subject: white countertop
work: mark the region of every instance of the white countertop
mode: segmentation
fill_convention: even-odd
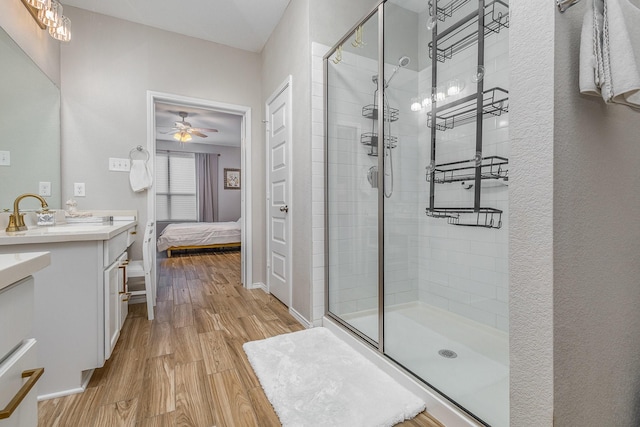
[[[50,256],[49,252],[35,252],[31,253],[0,254],[0,290],[50,265]]]
[[[110,224],[63,224],[52,226],[29,226],[27,231],[12,232],[0,231],[0,246],[26,244],[49,243],[98,240],[108,240],[125,230],[137,224],[137,221],[114,221]]]

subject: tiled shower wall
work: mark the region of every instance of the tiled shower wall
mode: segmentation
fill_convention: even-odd
[[[502,209],[502,229],[492,229],[448,225],[445,219],[428,218],[422,211],[420,225],[420,301],[450,311],[492,327],[508,331],[508,186],[502,181],[484,180],[482,184],[481,206]],[[475,122],[437,133],[437,163],[472,159],[475,152]],[[504,30],[485,39],[485,71],[484,90],[497,86],[508,90],[508,30]],[[438,63],[438,82],[440,86],[452,79],[458,79],[466,84],[461,94],[445,99],[445,104],[475,92],[477,86],[470,78],[476,72],[477,50],[475,46],[462,52],[443,63]],[[506,114],[501,116],[486,118],[483,122],[483,156],[497,155],[509,158],[508,128],[509,120]],[[473,206],[474,188],[464,189],[470,182],[464,183],[435,184],[436,206]],[[426,127],[426,118],[421,130],[420,158],[426,159],[420,168],[423,173],[430,160],[430,129]],[[423,93],[431,88],[431,65],[420,72],[420,88]],[[422,193],[422,203],[425,209],[429,202],[429,190]],[[428,51],[424,48],[421,53],[426,64]],[[426,22],[426,16],[421,16],[421,22]]]
[[[422,65],[420,72],[401,68],[387,92],[391,107],[399,108],[400,119],[392,124],[391,133],[399,138],[397,148],[393,149],[394,185],[393,195],[385,201],[385,302],[386,306],[415,302],[430,304],[504,331],[508,330],[508,186],[501,182],[483,182],[482,205],[503,209],[501,230],[447,225],[446,220],[429,218],[424,214],[429,200],[429,186],[425,179],[425,168],[430,162],[430,130],[426,125],[426,110],[415,112],[410,110],[410,99],[430,91],[432,86],[427,47],[430,35],[421,28],[419,52],[411,57]],[[354,196],[339,205],[330,207],[334,228],[331,235],[340,240],[339,253],[335,254],[333,273],[340,275],[340,282],[332,282],[331,305],[333,313],[344,314],[364,311],[377,308],[377,209],[377,189],[372,189],[366,179],[366,172],[378,159],[366,155],[367,148],[359,143],[360,132],[370,131],[371,121],[361,117],[361,107],[372,102],[375,88],[370,77],[378,72],[376,61],[345,52],[339,68],[342,79],[333,79],[330,92],[337,102],[333,108],[340,112],[339,127],[340,146],[332,159],[333,169],[344,181],[331,191],[345,191]],[[322,57],[330,48],[312,43],[313,110],[313,182],[314,322],[318,323],[324,312],[324,173],[323,74]],[[508,32],[504,31],[485,40],[485,89],[498,85],[508,90]],[[475,123],[438,133],[438,162],[472,159],[475,151]],[[460,97],[475,92],[475,86],[469,78],[475,70],[476,49],[469,49],[438,67],[439,83],[455,78],[466,82]],[[508,115],[484,119],[483,154],[509,157],[508,132]],[[452,206],[473,206],[473,189],[466,189],[459,183],[436,185],[437,204]],[[388,76],[394,66],[392,62],[384,67]],[[426,22],[423,13],[418,21]]]

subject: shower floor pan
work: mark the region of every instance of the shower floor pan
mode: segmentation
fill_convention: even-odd
[[[509,425],[509,383],[508,338],[507,334],[447,311],[422,303],[411,303],[386,308],[385,329],[385,353],[410,371],[472,413],[494,427]],[[342,318],[364,333],[370,333],[377,330],[377,315],[373,312],[361,312],[342,316]]]

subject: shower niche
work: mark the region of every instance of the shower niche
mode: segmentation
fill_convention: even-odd
[[[427,116],[427,127],[431,129],[431,160],[426,168],[426,177],[431,195],[426,212],[427,216],[445,220],[452,225],[501,229],[503,210],[483,205],[482,191],[484,182],[488,180],[508,182],[508,158],[502,155],[485,155],[484,150],[484,123],[487,118],[496,118],[508,113],[509,103],[508,90],[503,87],[485,85],[486,65],[487,56],[485,47],[487,39],[509,28],[508,4],[500,0],[477,1],[477,9],[465,14],[460,12],[469,0],[453,0],[443,6],[430,10],[432,33],[431,41],[428,45],[429,56],[432,62],[432,81],[438,83],[438,70],[469,49],[475,48],[477,52],[475,67],[469,79],[475,86],[475,93],[449,100],[445,96],[459,90],[459,86],[449,84],[443,89],[432,89],[431,110]],[[473,158],[442,162],[437,156],[439,145],[443,143],[438,134],[475,122],[475,140]],[[472,203],[468,206],[447,206],[438,201],[438,188],[441,184],[462,183],[474,191]],[[445,22],[451,25],[440,30]]]

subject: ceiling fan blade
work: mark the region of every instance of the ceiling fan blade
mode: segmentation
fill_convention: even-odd
[[[208,136],[202,133],[197,130],[193,129],[190,129],[189,133],[203,138],[209,137]]]
[[[218,129],[210,128],[192,128],[201,132],[219,132]]]
[[[179,130],[175,129],[169,129],[171,130],[163,131],[158,130],[159,133],[164,134],[171,134],[179,132]]]

